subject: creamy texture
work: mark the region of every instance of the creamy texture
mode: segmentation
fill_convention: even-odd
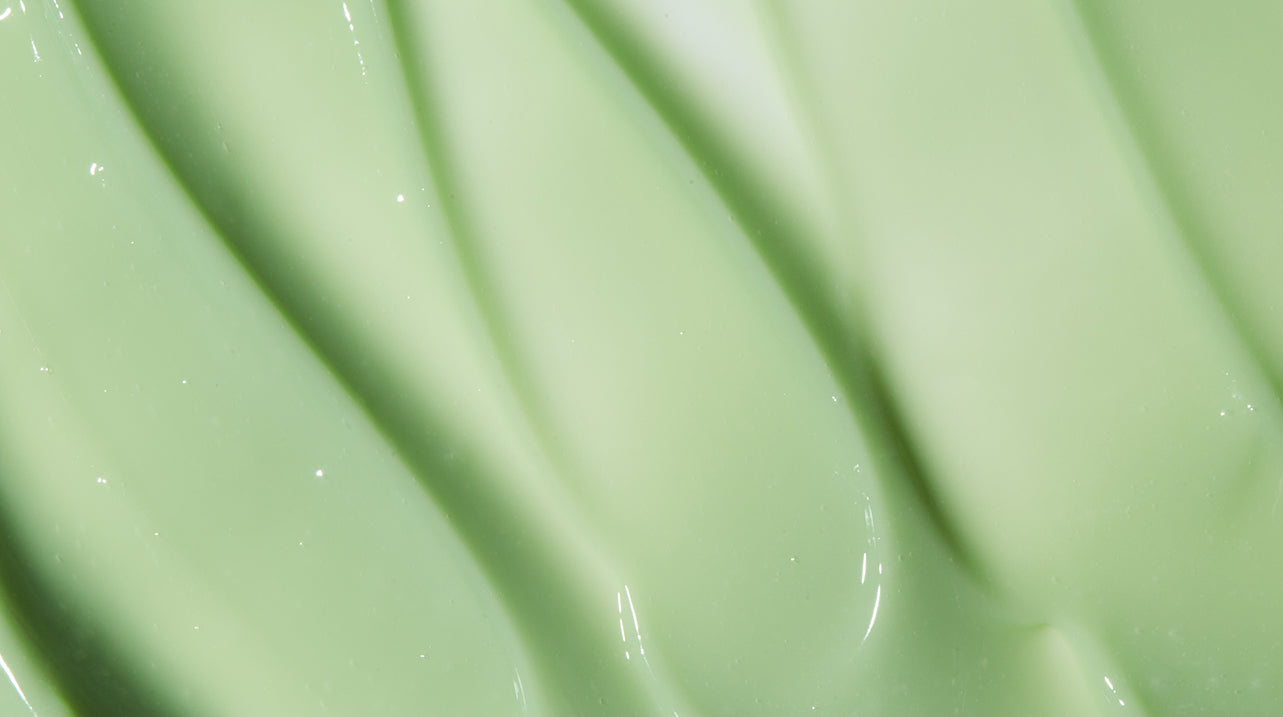
[[[633,0],[512,2],[25,1],[0,11],[0,575],[2,594],[0,714],[170,715],[463,714],[750,716],[822,714],[1263,715],[1283,700],[1279,502],[1283,494],[1283,331],[1278,330],[1282,160],[1277,9],[1218,11],[1193,3],[924,5]]]

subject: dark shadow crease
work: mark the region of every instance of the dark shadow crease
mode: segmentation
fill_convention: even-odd
[[[824,289],[826,274],[818,258],[805,251],[806,222],[770,194],[709,126],[700,121],[655,69],[644,48],[599,5],[590,0],[564,0],[605,54],[613,60],[668,129],[732,215],[803,324],[819,352],[830,365],[858,426],[862,427],[881,461],[880,469],[908,484],[926,517],[956,560],[980,586],[994,586],[979,560],[937,498],[927,468],[918,451],[887,377],[871,347],[867,329],[844,317],[836,299]]]
[[[43,663],[45,675],[57,685],[60,695],[74,712],[82,717],[165,717],[185,714],[163,695],[132,673],[120,647],[97,629],[87,617],[54,597],[59,593],[22,557],[31,552],[23,549],[18,531],[13,528],[12,517],[0,510],[0,582],[15,623]]]
[[[442,513],[493,589],[505,599],[516,630],[529,645],[541,650],[562,685],[574,685],[573,693],[561,695],[585,714],[600,713],[603,705],[648,705],[650,698],[624,668],[606,669],[617,658],[587,632],[571,629],[578,619],[595,611],[576,590],[582,565],[547,541],[528,538],[538,534],[536,517],[493,477],[495,466],[483,449],[457,436],[447,416],[405,398],[396,376],[381,370],[379,364],[345,343],[342,332],[328,331],[308,299],[308,284],[292,270],[289,256],[256,239],[270,222],[258,213],[254,199],[243,187],[218,180],[217,173],[202,167],[181,131],[200,124],[182,79],[159,70],[132,73],[124,68],[165,66],[162,59],[108,37],[123,20],[109,6],[81,1],[90,37],[125,105],[182,192],[265,297],[403,461]],[[500,361],[508,379],[520,386],[513,347],[500,328],[498,306],[479,303],[499,351],[509,355]],[[471,228],[450,194],[452,173],[439,167],[431,170],[450,216],[451,228],[466,233]],[[478,259],[459,241],[471,291],[485,293]],[[390,3],[392,32],[405,52],[412,51],[398,4]],[[432,118],[426,99],[412,91],[418,120],[426,125]],[[437,139],[430,128],[423,128],[423,140],[430,155]],[[522,407],[533,421],[540,415],[530,394]],[[140,102],[140,98],[167,97],[169,102]],[[422,79],[410,74],[407,85]]]
[[[1214,250],[1216,232],[1199,209],[1198,197],[1181,181],[1175,151],[1161,141],[1158,121],[1128,99],[1143,96],[1143,88],[1120,68],[1124,64],[1117,52],[1118,42],[1110,42],[1108,23],[1088,0],[1068,0],[1069,13],[1085,45],[1085,59],[1099,76],[1105,91],[1101,101],[1104,106],[1115,111],[1126,133],[1123,141],[1129,143],[1140,159],[1140,172],[1152,183],[1165,210],[1175,225],[1180,245],[1193,261],[1207,290],[1218,306],[1220,313],[1267,382],[1276,400],[1283,404],[1283,379],[1269,358],[1269,352],[1240,311],[1227,270],[1218,259]]]
[[[476,549],[485,564],[494,562],[490,553],[504,541],[487,541],[482,537],[503,532],[468,529],[465,517],[503,510],[504,498],[482,487],[487,481],[474,479],[486,462],[454,437],[447,419],[403,399],[394,377],[380,370],[379,365],[345,344],[343,336],[325,330],[324,321],[310,306],[307,281],[292,271],[288,254],[271,250],[271,243],[256,240],[269,219],[258,214],[254,198],[234,183],[220,182],[212,171],[203,171],[180,132],[166,132],[163,128],[192,126],[190,111],[182,106],[181,78],[171,78],[165,73],[122,72],[121,68],[135,65],[112,52],[119,49],[98,34],[112,31],[117,18],[107,7],[81,2],[90,36],[126,106],[181,191],[268,301],[336,381],[360,407],[377,431],[388,441],[447,514],[464,542]],[[138,97],[173,96],[174,103],[138,102]],[[162,64],[158,58],[144,58],[142,63]]]
[[[508,384],[525,416],[527,425],[545,453],[559,470],[571,471],[572,462],[566,446],[553,435],[551,414],[530,373],[523,364],[512,327],[514,323],[504,311],[497,282],[488,274],[480,249],[479,232],[466,207],[467,199],[459,181],[453,153],[449,151],[444,123],[433,113],[434,84],[430,76],[426,54],[412,35],[413,22],[403,0],[386,0],[388,23],[398,58],[406,92],[411,104],[425,163],[432,178],[454,248],[460,263],[466,284],[483,322],[488,339]]]

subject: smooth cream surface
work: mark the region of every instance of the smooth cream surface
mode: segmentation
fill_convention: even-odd
[[[0,659],[0,715],[646,715],[688,717],[807,715],[1261,715],[1283,702],[1283,403],[1283,246],[1280,9],[1180,3],[895,3],[608,0],[361,1],[26,0],[0,8]]]

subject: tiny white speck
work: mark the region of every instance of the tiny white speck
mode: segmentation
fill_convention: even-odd
[[[323,477],[325,475],[324,474],[323,470],[319,469],[315,471],[315,476],[319,478]]]
[[[1225,416],[1226,414],[1226,412],[1225,411],[1221,411],[1220,414],[1220,416]]]
[[[182,385],[185,385],[189,382],[185,379],[184,379],[180,381]]]
[[[404,196],[403,194],[399,194],[396,196],[396,200],[399,204],[400,203],[404,202]]]
[[[837,401],[837,399],[835,395],[833,396],[831,396],[832,401],[836,403]]]
[[[160,536],[159,535],[159,532],[155,532],[152,534],[156,537]]]
[[[103,477],[98,477],[95,481],[99,484],[106,484],[107,480]]]

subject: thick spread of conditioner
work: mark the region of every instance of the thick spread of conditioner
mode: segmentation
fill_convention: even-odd
[[[1283,144],[1283,5],[1091,0],[881,3],[830,0],[0,0],[0,668],[0,715],[633,717],[1268,715],[1283,704]]]

